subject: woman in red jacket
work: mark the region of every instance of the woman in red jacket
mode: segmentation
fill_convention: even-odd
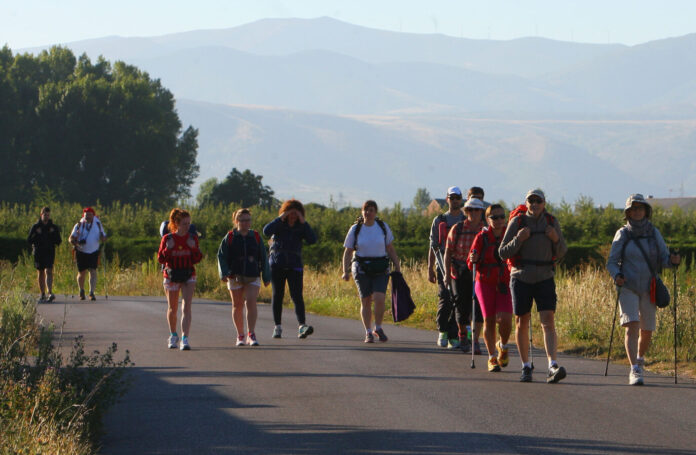
[[[487,208],[485,213],[488,226],[477,234],[472,245],[467,262],[471,270],[476,263],[476,275],[475,290],[477,298],[480,304],[484,320],[484,340],[489,354],[488,367],[489,372],[498,372],[509,363],[507,344],[511,333],[512,323],[512,302],[509,289],[510,273],[505,263],[498,254],[498,248],[506,229],[506,218],[504,208],[498,204],[493,204]],[[496,344],[496,321],[499,329],[500,339]],[[496,347],[498,352],[497,356],[493,354]]]
[[[164,279],[163,284],[168,303],[167,318],[170,330],[170,335],[168,341],[168,348],[173,349],[177,347],[178,336],[176,331],[179,294],[180,290],[182,294],[182,316],[181,320],[182,336],[179,346],[180,350],[190,350],[188,338],[191,322],[191,305],[195,288],[196,278],[194,264],[201,262],[202,254],[199,248],[197,237],[189,233],[189,227],[191,223],[191,215],[185,210],[176,208],[171,211],[169,219],[169,233],[163,236],[161,242],[158,253],[158,261],[164,265]]]

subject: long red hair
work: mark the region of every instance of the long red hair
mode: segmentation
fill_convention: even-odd
[[[178,226],[181,220],[187,217],[191,216],[189,212],[185,210],[178,208],[174,208],[170,213],[169,218],[168,229],[170,233],[174,233],[178,230]]]

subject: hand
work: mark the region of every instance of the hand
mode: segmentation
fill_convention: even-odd
[[[450,274],[448,273],[444,278],[444,282],[447,288],[451,288],[451,283],[452,279]]]
[[[40,233],[42,232],[40,227],[39,226],[36,230],[37,235],[38,234],[42,234]]]
[[[475,263],[477,263],[479,260],[479,253],[474,251],[470,253],[469,258],[470,262]]]
[[[622,274],[618,274],[615,278],[614,281],[616,285],[620,287],[624,285],[625,281],[625,279],[623,275]]]
[[[342,279],[345,281],[349,281],[350,279],[350,274],[348,272],[344,272],[342,276]]]
[[[194,239],[193,238],[189,236],[189,238],[187,240],[187,246],[190,248],[194,248],[196,244]]]
[[[281,220],[281,221],[285,221],[286,217],[287,219],[288,213],[289,212],[284,212],[279,215],[279,216]]]
[[[393,272],[400,273],[401,273],[400,265],[395,265],[393,271]]]
[[[518,240],[522,242],[526,241],[530,236],[531,234],[531,230],[527,227],[525,227],[518,231],[517,236]]]
[[[671,253],[670,256],[670,261],[672,265],[679,265],[681,261],[681,257],[680,257],[679,253]]]
[[[305,219],[301,212],[299,210],[295,210],[296,214],[297,214],[298,220],[301,224],[303,224],[305,223]]]
[[[547,226],[545,231],[545,235],[554,243],[556,243],[559,241],[559,237],[557,232],[555,228],[551,226]]]
[[[165,243],[167,249],[173,249],[175,245],[174,239],[170,238],[168,240],[167,238],[166,245]]]
[[[428,271],[428,281],[432,283],[436,283],[437,280],[435,271],[433,268],[429,268]]]

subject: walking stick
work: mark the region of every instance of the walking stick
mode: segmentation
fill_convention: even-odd
[[[532,371],[534,369],[533,350],[532,326],[532,318],[531,313],[530,311],[529,328],[529,355],[531,367]]]
[[[608,369],[611,353],[613,341],[613,336],[615,325],[615,321],[618,309],[620,287],[616,285],[616,291],[617,295],[616,300],[614,312],[611,325],[611,329],[610,342],[608,354],[605,369],[604,376],[606,377],[608,373]]]
[[[472,332],[471,341],[471,368],[474,369],[475,367],[475,353],[474,344],[475,342],[474,338],[475,328],[475,306],[476,302],[475,291],[476,265],[475,262],[473,265],[472,272],[473,276],[472,281],[472,298],[471,321],[471,334]]]
[[[108,299],[108,295],[107,278],[107,266],[106,262],[107,262],[105,249],[105,245],[104,247],[103,252],[104,276],[104,283],[105,299],[109,300]]]
[[[677,267],[673,267],[673,292],[674,296],[673,315],[673,320],[674,328],[673,326],[674,342],[674,382],[676,385],[678,381],[677,378],[677,300],[678,296],[677,281]],[[678,254],[679,249],[675,249],[673,254]]]

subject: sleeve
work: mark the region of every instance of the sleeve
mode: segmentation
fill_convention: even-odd
[[[79,224],[81,223],[77,223],[73,228],[71,232],[70,238],[71,237],[77,238],[78,236]]]
[[[166,244],[167,236],[163,236],[161,240],[158,252],[158,262],[162,264],[166,264],[169,258],[170,254],[170,250],[166,248]]]
[[[446,241],[446,249],[454,250],[455,246],[456,228],[459,223],[457,223],[451,227],[448,233]]]
[[[270,237],[275,234],[277,230],[279,225],[282,221],[280,217],[278,217],[271,221],[263,227],[263,235],[267,237]]]
[[[192,256],[191,255],[192,264],[197,264],[202,260],[203,256],[199,246],[199,242],[197,236],[196,236],[189,234],[189,238],[193,238],[195,243],[195,247],[191,248]]]
[[[482,251],[482,247],[483,243],[482,235],[487,235],[480,231],[475,237],[470,250],[470,254],[474,251],[479,252],[479,260],[477,264],[483,260],[483,257],[486,252]],[[468,254],[466,260],[468,268],[471,270],[473,269],[473,261],[472,263]]]
[[[654,228],[655,232],[655,236],[658,253],[658,257],[661,268],[671,268],[670,255],[669,250],[661,234],[657,228]]]
[[[431,227],[430,234],[430,248],[438,248],[440,244],[439,231],[440,217],[436,216],[433,220]]]
[[[263,268],[261,272],[261,278],[264,283],[269,283],[271,280],[271,276],[270,267],[267,255],[267,251],[266,247],[265,242],[261,242],[260,245],[261,261],[263,264]]]
[[[53,227],[54,231],[53,230],[52,240],[55,246],[61,245],[62,241],[62,240],[60,232],[60,228],[56,225],[54,223]]]
[[[552,245],[554,255],[557,261],[561,259],[567,254],[568,248],[566,242],[564,238],[560,224],[556,218],[553,226],[556,230],[558,234],[559,238],[558,242]]]
[[[344,241],[343,245],[345,248],[354,249],[355,243],[355,236],[354,234],[356,225],[353,225],[349,230]]]
[[[385,224],[386,234],[386,245],[389,245],[393,243],[395,239],[394,238],[393,234],[388,224],[387,223],[383,223]]]
[[[230,275],[229,265],[228,258],[228,232],[223,238],[218,249],[217,255],[217,259],[218,269],[220,279],[221,279]]]
[[[27,242],[31,245],[35,244],[34,243],[34,240],[36,236],[35,230],[36,226],[36,224],[34,224],[30,229],[27,239]]]
[[[620,272],[620,267],[621,253],[624,245],[627,239],[623,234],[623,228],[617,231],[612,242],[611,249],[608,258],[607,265],[607,269],[612,278],[615,279]]]
[[[304,226],[304,238],[305,240],[308,245],[314,244],[317,242],[317,238],[316,234],[309,224],[309,223],[305,221]]]
[[[522,245],[522,242],[519,242],[516,236],[519,230],[518,216],[509,221],[508,225],[499,249],[499,256],[504,260],[511,258],[518,252]]]

